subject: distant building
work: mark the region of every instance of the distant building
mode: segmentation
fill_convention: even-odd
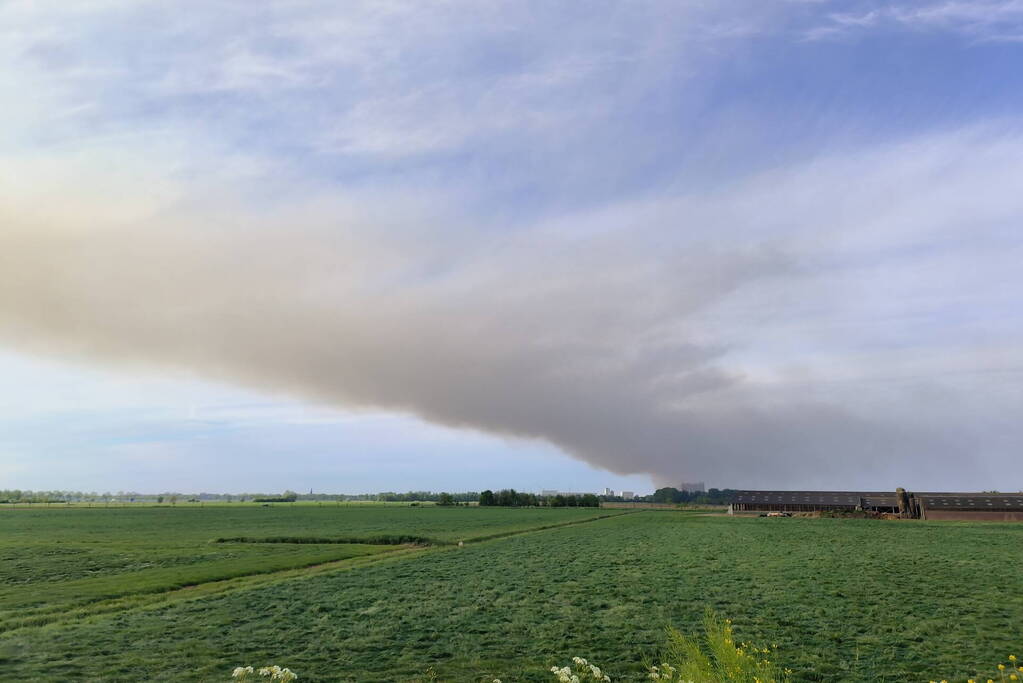
[[[610,488],[605,487],[602,495],[612,497],[615,495],[615,492]]]
[[[703,493],[706,491],[704,482],[681,482],[678,487],[679,491],[694,493]]]
[[[893,492],[795,491],[735,491],[729,509],[730,514],[760,512],[842,512],[863,511],[876,514],[885,513],[907,518],[930,520],[964,520],[1023,521],[1023,494],[932,492],[907,492],[901,488]]]
[[[631,491],[622,491],[621,494],[621,498],[628,500],[635,498],[635,493]]]

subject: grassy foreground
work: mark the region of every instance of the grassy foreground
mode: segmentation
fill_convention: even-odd
[[[643,680],[670,624],[686,631],[698,629],[707,606],[731,617],[739,639],[778,644],[776,657],[794,671],[793,680],[863,681],[964,680],[1023,644],[1023,525],[883,522],[869,520],[737,519],[645,510],[613,518],[410,554],[341,571],[296,575],[221,594],[10,632],[0,638],[0,666],[14,680],[226,680],[234,665],[270,661],[300,672],[303,680],[384,681],[421,679],[430,666],[443,681],[549,680],[551,667],[576,654],[598,662],[617,680]],[[418,533],[448,538],[492,535],[496,531],[582,519],[581,511],[423,508],[410,517],[358,521],[369,532]],[[276,527],[257,533],[292,534],[279,519]],[[254,532],[234,527],[238,536]]]

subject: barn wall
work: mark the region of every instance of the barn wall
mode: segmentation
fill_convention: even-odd
[[[1018,521],[1023,522],[1023,512],[1019,511],[964,510],[941,510],[927,509],[925,514],[928,521]]]

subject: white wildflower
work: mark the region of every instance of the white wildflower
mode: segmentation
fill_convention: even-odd
[[[552,667],[552,673],[554,673],[562,683],[569,683],[573,674],[571,668],[567,666],[559,668],[557,667]]]
[[[578,665],[581,666],[587,666],[588,664],[587,660],[583,658],[579,657],[573,657],[573,662]]]

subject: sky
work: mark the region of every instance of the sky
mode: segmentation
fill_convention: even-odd
[[[539,489],[647,491],[686,480],[733,488],[1023,490],[1023,113],[1023,2],[1016,0],[831,1],[827,0],[443,1],[283,1],[7,0],[0,4],[0,488],[161,491],[322,491]]]

